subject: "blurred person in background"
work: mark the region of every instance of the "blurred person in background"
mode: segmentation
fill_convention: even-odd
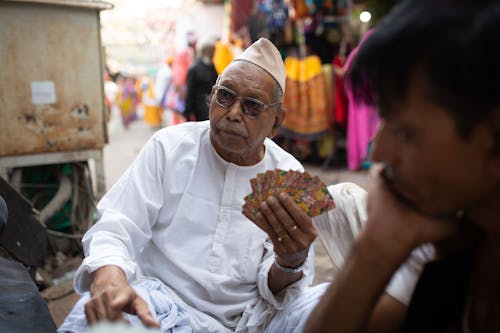
[[[156,130],[162,127],[162,120],[163,108],[159,105],[156,97],[154,91],[154,82],[150,79],[143,81],[144,86],[143,89],[144,89],[141,98],[141,103],[144,110],[144,114],[143,119],[152,129]]]
[[[128,75],[118,74],[117,81],[118,86],[117,103],[120,109],[122,118],[122,122],[126,130],[128,128],[131,122],[137,119],[137,106],[139,103],[139,97],[136,84],[136,79],[132,76]]]
[[[172,86],[173,80],[173,73],[171,67],[174,60],[173,56],[167,57],[162,65],[156,74],[154,82],[154,90],[153,92],[157,105],[162,109],[161,118],[162,125],[170,125],[169,118],[171,118],[171,114],[169,114],[173,111],[168,109],[166,99],[169,91]]]
[[[209,117],[207,98],[210,94],[213,85],[214,85],[218,75],[214,66],[213,61],[215,46],[214,41],[208,40],[198,43],[198,53],[197,58],[189,69],[187,75],[187,82],[185,108],[184,115],[187,120],[203,121],[208,119]]]

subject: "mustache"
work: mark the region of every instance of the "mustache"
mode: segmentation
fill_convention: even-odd
[[[215,128],[219,131],[221,131],[237,135],[244,137],[247,137],[248,135],[246,128],[240,126],[236,126],[233,124],[229,124],[226,122],[217,122]]]

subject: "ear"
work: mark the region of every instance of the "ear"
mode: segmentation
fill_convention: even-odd
[[[212,98],[215,92],[215,87],[213,86],[212,88],[209,96],[209,100],[212,100]]]
[[[285,118],[286,112],[287,111],[283,108],[281,106],[279,112],[278,110],[275,116],[275,122],[268,136],[268,138],[272,139],[277,133],[280,126],[283,122]]]

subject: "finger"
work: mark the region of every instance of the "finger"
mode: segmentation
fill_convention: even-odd
[[[266,232],[273,243],[274,247],[274,251],[277,253],[282,253],[286,251],[286,248],[283,246],[282,241],[283,243],[283,238],[279,237],[274,231],[269,223],[266,219],[262,212],[258,212],[257,215],[257,220],[260,221],[259,224],[262,224],[267,226],[265,232]]]
[[[263,216],[261,212],[260,211],[256,213],[257,214],[253,217],[253,221],[252,222],[269,235],[271,236],[271,233],[275,233],[274,232],[271,226]]]
[[[102,295],[91,298],[91,300],[85,304],[85,311],[88,322],[91,324],[97,323],[99,321],[108,320],[106,307],[103,300]]]
[[[276,239],[278,243],[282,245],[285,249],[285,251],[282,251],[275,248],[275,252],[278,254],[285,253],[293,253],[298,251],[301,246],[302,242],[296,243],[296,239],[292,239],[290,235],[286,230],[287,226],[293,225],[293,221],[291,219],[280,205],[277,199],[273,197],[274,198],[269,198],[261,204],[261,210],[266,219],[272,227],[274,232],[277,237]],[[271,209],[271,205],[276,206]]]
[[[296,203],[292,198],[283,192],[278,195],[281,204],[287,211],[288,217],[289,215],[293,222],[293,227],[287,227],[287,232],[295,242],[294,253],[303,251],[309,247],[317,236],[317,231],[312,222],[312,220]]]
[[[106,312],[106,319],[112,321],[123,320],[123,309],[122,311],[123,306],[114,306],[114,300],[121,294],[121,290],[117,292],[116,290],[110,290],[102,293],[102,297],[101,297],[105,312]]]
[[[279,218],[271,207],[271,204],[275,204],[277,200],[273,197],[268,197],[265,202],[264,200],[259,207],[260,212],[265,218],[265,219],[270,226],[272,231],[278,236],[282,236],[286,234],[286,231],[282,221],[285,219],[283,218]]]
[[[316,229],[314,227],[311,219],[304,210],[301,209],[297,204],[289,195],[284,192],[280,192],[278,196],[279,201],[286,211],[288,216],[292,219],[294,225],[296,225],[298,229],[303,232],[309,234],[314,234]]]
[[[303,229],[307,229],[301,221],[305,219],[308,220],[309,218],[296,204],[291,198],[283,193],[284,197],[280,193],[278,197],[282,197],[288,200],[283,202],[275,198],[271,199],[268,203],[277,218],[280,222],[286,234],[291,240],[299,243],[299,245],[291,243],[293,246],[289,249],[295,251],[302,249],[304,246],[308,246],[310,241],[310,236],[304,234]],[[284,204],[290,205],[297,209],[300,216],[291,216],[289,210],[293,212],[294,209],[287,210],[284,206]],[[310,222],[311,226],[312,222]]]
[[[90,326],[94,324],[98,321],[97,316],[97,314],[94,308],[94,305],[91,299],[90,301],[85,304],[84,307],[85,315],[87,319],[87,321],[89,325]]]
[[[157,321],[155,319],[152,315],[147,304],[142,298],[138,297],[137,297],[133,304],[133,308],[134,314],[136,314],[144,325],[147,327],[151,327],[160,328],[160,323]]]
[[[295,240],[300,239],[300,235],[301,231],[294,220],[293,217],[288,214],[287,210],[283,208],[283,206],[281,202],[275,198],[271,198],[267,203],[271,209],[273,213],[274,218],[278,221],[282,229],[279,233],[285,239],[289,237],[290,239]]]

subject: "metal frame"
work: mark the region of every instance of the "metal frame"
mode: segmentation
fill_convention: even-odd
[[[0,157],[0,177],[3,177],[8,182],[8,169],[16,167],[22,167],[44,165],[93,160],[95,164],[93,179],[93,183],[95,181],[96,192],[97,198],[101,198],[105,192],[105,179],[103,159],[103,151],[100,149],[93,149],[89,150],[73,151],[64,152],[46,153],[12,156],[6,156]]]

